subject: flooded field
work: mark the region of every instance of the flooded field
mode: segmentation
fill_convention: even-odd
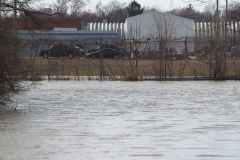
[[[213,82],[215,81],[153,82],[113,82],[83,81],[43,81],[39,86],[28,91],[22,92],[14,97],[18,104],[16,112],[10,109],[17,104],[12,102],[11,106],[0,107],[0,160],[25,160],[29,159],[50,160],[68,160],[72,159],[91,160],[150,160],[154,159],[169,160],[190,160],[194,159],[205,160],[240,160],[240,83],[236,81]]]

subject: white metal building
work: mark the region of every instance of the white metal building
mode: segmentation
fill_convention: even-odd
[[[195,24],[193,20],[184,18],[183,17],[175,16],[170,14],[164,13],[157,11],[152,11],[154,12],[149,12],[135,16],[127,18],[125,23],[106,23],[106,21],[105,21],[101,23],[97,23],[89,22],[87,28],[88,31],[117,31],[123,39],[124,38],[133,39],[138,39],[138,40],[146,38],[168,38],[172,39],[190,37],[194,37],[195,33]]]
[[[154,12],[150,12],[136,16],[130,17],[126,19],[125,28],[125,37],[128,38],[140,39],[143,40],[148,38],[153,39],[151,38],[166,39],[164,38],[172,39],[176,39],[188,37],[194,37],[195,32],[194,29],[195,25],[193,20],[188,19],[157,11],[152,11]]]

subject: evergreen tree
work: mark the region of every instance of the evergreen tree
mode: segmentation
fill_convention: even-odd
[[[129,4],[129,6],[127,8],[127,12],[129,15],[129,17],[135,16],[143,13],[144,8],[141,8],[141,5],[137,2],[134,0]]]

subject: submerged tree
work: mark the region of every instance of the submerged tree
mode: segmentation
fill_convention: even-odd
[[[18,37],[17,32],[17,26],[18,16],[21,16],[22,20],[27,19],[36,22],[38,21],[36,19],[41,12],[36,11],[36,8],[31,7],[34,1],[30,0],[26,1],[18,0],[14,0],[14,4],[12,1],[2,0],[0,3],[0,10],[1,8],[0,17],[0,105],[4,105],[11,100],[11,94],[18,91],[26,86],[21,83],[24,77],[24,62],[23,58],[21,58],[20,54],[23,48],[25,41]]]
[[[5,104],[9,99],[9,94],[17,90],[19,86],[19,79],[21,75],[21,59],[19,58],[18,51],[13,48],[16,47],[13,42],[17,40],[14,38],[11,25],[1,18],[0,21],[0,104]]]
[[[17,37],[16,22],[17,13],[19,13],[23,15],[31,17],[32,15],[30,11],[29,4],[30,3],[23,2],[16,0],[14,2],[14,3],[7,1],[1,1],[0,8],[1,8],[0,27],[0,105],[3,105],[10,100],[10,94],[14,92],[19,90],[21,86],[20,81],[22,77],[22,67],[23,65],[22,60],[20,57],[20,48],[21,44]]]

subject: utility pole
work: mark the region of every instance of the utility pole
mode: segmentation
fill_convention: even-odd
[[[13,4],[14,2],[14,38],[17,38],[17,4],[16,0],[14,0]]]
[[[14,29],[14,34],[13,32],[14,36],[13,34],[14,38],[14,52],[18,51],[17,50],[17,2],[18,1],[14,0],[13,4],[14,8],[13,7],[14,17],[14,21],[13,19],[14,22],[13,23],[14,27],[13,25]]]
[[[102,43],[102,38],[100,38],[100,55],[99,62],[100,66],[99,69],[99,73],[100,81],[104,80],[103,79],[103,57],[102,52],[103,48]]]
[[[237,45],[236,44],[236,11],[234,11],[234,15],[233,26],[233,46]]]
[[[173,0],[170,0],[170,11],[172,11],[173,7]]]
[[[2,1],[1,3],[2,0],[0,0],[0,20],[2,16],[1,15],[2,11],[1,13],[2,7],[2,3],[1,5]]]
[[[216,24],[217,22],[216,31],[216,37],[218,42],[219,40],[219,0],[217,0],[216,9]]]
[[[226,46],[227,38],[227,33],[228,19],[227,21],[228,13],[228,0],[226,0],[226,7],[225,11],[226,9],[225,14],[225,33],[224,31],[225,35],[225,44]]]
[[[51,80],[50,75],[51,70],[50,67],[50,48],[51,46],[49,42],[49,48],[47,57],[48,67],[48,81],[50,81]]]
[[[228,48],[227,45],[228,47],[227,42],[227,28],[228,26],[227,25],[228,21],[227,23],[228,11],[228,0],[226,0],[226,6],[225,11],[226,9],[225,14],[225,30],[224,35],[225,33],[224,38],[225,47],[224,56],[224,63],[225,61],[224,66],[224,72],[226,72],[227,68],[227,60],[226,62],[227,56],[227,52]]]

